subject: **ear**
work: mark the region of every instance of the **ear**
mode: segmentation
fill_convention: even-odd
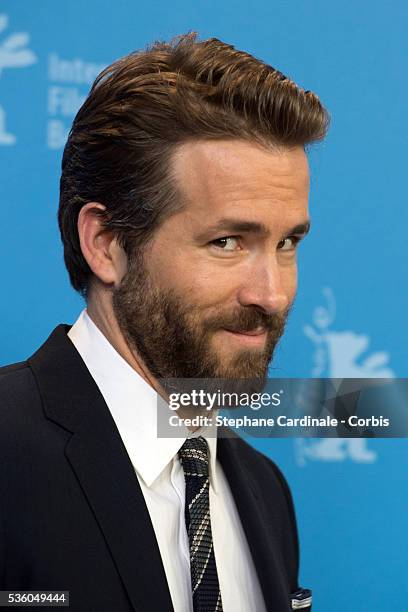
[[[125,252],[119,245],[116,237],[113,232],[110,232],[103,228],[103,223],[99,211],[105,210],[105,206],[99,203],[91,202],[83,206],[80,211],[78,219],[78,231],[81,249],[83,255],[94,275],[104,284],[118,286],[126,271],[127,267],[127,258]]]

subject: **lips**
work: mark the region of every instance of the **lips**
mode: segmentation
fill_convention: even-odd
[[[242,330],[230,329],[226,328],[227,331],[238,334],[249,336],[258,336],[264,334],[266,330],[265,329],[264,327],[259,327],[253,330]]]

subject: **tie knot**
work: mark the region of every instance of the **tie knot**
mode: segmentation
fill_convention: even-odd
[[[186,440],[179,451],[179,457],[181,461],[185,476],[208,477],[208,446],[206,440],[200,436],[195,438],[190,438]]]

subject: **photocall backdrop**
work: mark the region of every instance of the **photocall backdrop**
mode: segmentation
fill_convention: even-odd
[[[24,359],[33,352],[59,322],[74,322],[83,305],[68,284],[56,222],[61,153],[70,125],[96,74],[111,61],[153,41],[196,29],[202,38],[214,36],[254,54],[287,74],[300,85],[317,92],[333,117],[327,141],[310,152],[312,183],[310,204],[313,230],[299,250],[299,287],[296,305],[269,375],[280,377],[404,377],[408,376],[406,257],[408,214],[406,189],[407,5],[404,0],[346,2],[260,0],[254,3],[240,0],[151,2],[93,0],[65,2],[3,1],[0,6],[0,168],[1,244],[0,365]],[[407,440],[281,440],[255,439],[251,442],[279,464],[291,485],[297,509],[301,540],[301,585],[313,588],[315,612],[407,610]]]

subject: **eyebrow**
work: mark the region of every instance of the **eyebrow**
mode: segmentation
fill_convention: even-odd
[[[266,236],[270,234],[270,231],[267,226],[262,223],[249,221],[244,221],[232,218],[223,218],[217,223],[205,230],[199,237],[205,239],[210,234],[220,231],[226,231],[232,233],[239,233],[246,232]],[[296,235],[300,235],[305,236],[310,230],[311,224],[310,219],[298,224],[285,232],[285,236]]]

